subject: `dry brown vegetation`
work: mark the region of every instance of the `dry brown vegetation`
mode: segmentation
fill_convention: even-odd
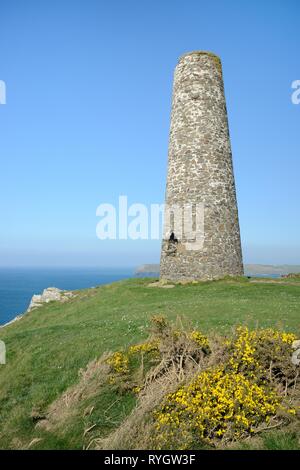
[[[104,387],[109,387],[121,397],[127,393],[136,394],[136,404],[131,411],[112,432],[105,436],[97,434],[97,423],[84,428],[83,435],[84,448],[103,449],[199,448],[234,445],[237,440],[254,439],[263,431],[286,426],[293,426],[298,419],[300,400],[299,367],[291,363],[292,344],[295,339],[294,335],[269,329],[249,331],[246,327],[238,327],[227,337],[214,334],[207,337],[180,318],[171,326],[162,315],[152,318],[152,326],[148,340],[132,346],[126,350],[113,353],[105,353],[100,359],[91,361],[85,370],[80,371],[78,383],[72,386],[50,405],[46,416],[37,416],[36,428],[52,433],[59,432],[81,414],[81,419],[94,412],[93,401]],[[212,384],[215,379],[222,381],[224,397],[238,394],[241,380],[244,396],[238,403],[228,401],[227,408],[233,410],[231,420],[225,422],[225,412],[221,411],[218,419],[211,428],[201,414],[182,399],[183,394],[189,402],[199,395],[202,384],[206,382],[207,392],[216,397],[214,402],[202,402],[207,408],[207,415],[217,416],[218,397],[220,383]],[[231,390],[232,378],[237,380],[237,389]],[[249,399],[253,402],[249,411]]]

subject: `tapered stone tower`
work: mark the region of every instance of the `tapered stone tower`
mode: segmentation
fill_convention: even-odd
[[[195,51],[184,55],[180,58],[175,70],[168,161],[165,221],[162,245],[160,268],[160,278],[173,280],[196,279],[214,279],[229,275],[243,275],[243,268],[238,215],[226,105],[224,91],[221,61],[215,54],[202,51]]]

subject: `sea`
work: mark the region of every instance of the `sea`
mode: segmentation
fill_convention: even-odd
[[[38,267],[6,268],[1,267],[0,270],[0,325],[5,324],[26,311],[34,294],[41,294],[44,289],[48,287],[56,287],[65,290],[74,290],[87,288],[109,283],[128,278],[135,277],[135,267],[121,268],[102,268],[80,267],[57,268],[49,267],[42,268]],[[266,275],[260,274],[259,277],[279,277],[279,275]],[[147,277],[147,272],[142,275]]]
[[[40,294],[46,287],[56,287],[65,290],[74,290],[92,287],[132,277],[134,276],[135,268],[85,268],[87,267],[57,268],[50,267],[44,268],[37,267],[31,268],[27,267],[17,268],[8,267],[10,268],[0,268],[0,325],[7,323],[17,316],[23,313],[27,310],[31,299],[34,294]]]

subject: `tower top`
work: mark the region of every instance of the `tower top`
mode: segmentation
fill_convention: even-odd
[[[206,55],[210,57],[213,57],[216,61],[216,59],[221,62],[221,61],[220,57],[212,52],[208,51],[190,51],[192,52],[187,52],[179,57],[179,61],[180,60],[189,55]]]
[[[185,63],[187,58],[187,62],[190,62],[190,58],[195,58],[195,59],[191,61],[195,62],[199,62],[197,61],[202,57],[207,57],[211,58],[220,74],[222,75],[222,65],[221,60],[219,56],[209,51],[205,51],[199,50],[195,51],[187,52],[179,57],[178,64],[180,64]]]

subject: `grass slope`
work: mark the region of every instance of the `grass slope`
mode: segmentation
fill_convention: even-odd
[[[147,337],[150,317],[155,314],[162,314],[173,320],[178,315],[185,316],[197,327],[206,332],[214,329],[223,334],[236,324],[246,324],[252,327],[259,326],[263,327],[276,326],[299,334],[300,302],[300,282],[296,280],[251,282],[246,279],[225,280],[183,285],[176,285],[173,289],[147,286],[153,279],[132,279],[77,292],[77,296],[66,303],[51,302],[25,315],[23,319],[0,330],[0,339],[5,341],[7,349],[7,364],[0,367],[0,448],[27,448],[30,442],[33,448],[83,448],[83,431],[94,424],[99,435],[104,435],[119,424],[134,406],[135,400],[129,393],[120,401],[112,391],[104,389],[93,403],[95,410],[92,416],[67,423],[63,432],[56,434],[35,430],[34,410],[43,411],[71,385],[78,381],[78,371],[105,351],[116,351]],[[265,448],[296,447],[297,436],[292,434],[287,444],[282,435],[266,437]],[[31,441],[41,437],[42,441]]]

